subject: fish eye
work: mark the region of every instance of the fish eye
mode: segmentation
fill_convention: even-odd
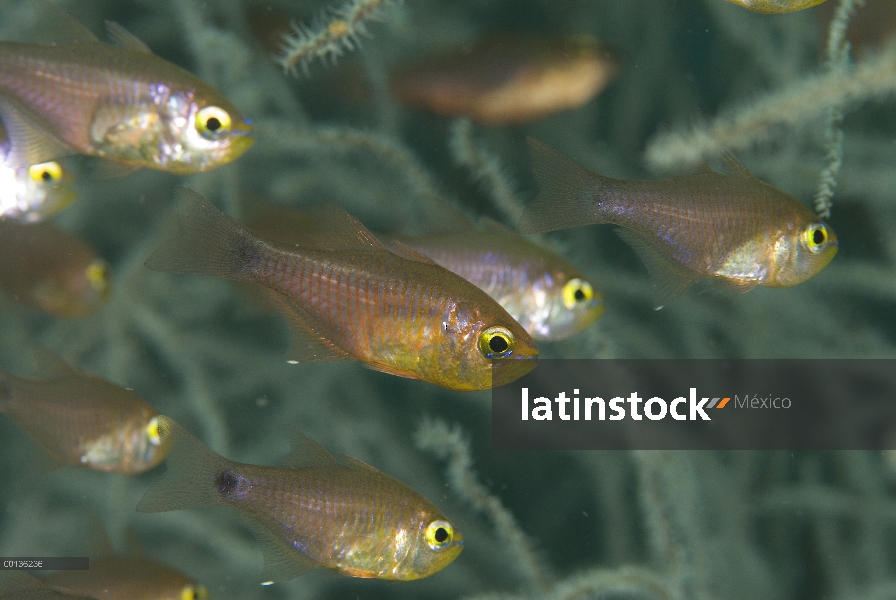
[[[500,326],[493,326],[483,331],[479,338],[479,349],[483,356],[489,359],[506,357],[512,353],[515,346],[515,337],[507,328]]]
[[[205,600],[207,597],[207,590],[202,586],[195,587],[191,585],[186,585],[181,591],[180,600]]]
[[[158,416],[154,416],[148,423],[145,430],[148,439],[151,444],[156,446],[160,444],[161,440],[159,429]]]
[[[425,532],[425,539],[428,546],[433,550],[442,550],[450,545],[454,536],[453,526],[446,521],[441,520],[437,520],[428,525]]]
[[[585,280],[578,278],[574,278],[567,282],[562,289],[563,302],[567,309],[572,309],[581,304],[590,301],[594,298],[594,294],[592,286]]]
[[[815,223],[806,229],[804,243],[811,253],[818,253],[827,242],[829,240],[829,236],[827,226],[823,223]]]
[[[92,288],[101,294],[105,294],[108,288],[109,280],[109,269],[107,263],[101,259],[96,259],[90,263],[86,269],[86,277]]]
[[[54,161],[49,162],[32,165],[27,169],[30,177],[33,181],[50,183],[62,179],[63,173],[61,165]]]
[[[210,140],[220,139],[228,134],[231,128],[231,119],[229,113],[219,107],[213,106],[206,106],[198,111],[195,125],[196,129],[203,138]]]

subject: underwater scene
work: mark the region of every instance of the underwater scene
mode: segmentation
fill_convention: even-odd
[[[896,3],[891,0],[57,0],[0,0],[0,275],[0,557],[90,557],[90,572],[0,571],[0,598],[257,599],[427,598],[584,600],[588,598],[870,600],[896,599],[896,455],[884,451],[493,451],[490,387],[513,382],[547,359],[896,359]]]

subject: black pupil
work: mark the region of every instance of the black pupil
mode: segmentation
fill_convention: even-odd
[[[434,538],[437,542],[442,543],[446,541],[449,537],[448,533],[446,529],[439,527],[435,532]]]
[[[41,174],[41,179],[44,181],[51,181],[53,178],[51,174],[47,171],[43,171]]]
[[[577,301],[581,301],[585,299],[585,295],[584,291],[580,288],[578,288],[574,293],[574,297]]]
[[[221,123],[219,119],[215,117],[210,117],[206,122],[207,129],[213,132],[221,128]]]
[[[825,237],[824,233],[821,229],[817,229],[813,231],[812,238],[814,244],[819,245],[824,242]]]
[[[502,335],[496,335],[489,340],[489,348],[494,352],[499,353],[503,352],[507,350],[509,346],[507,341]]]

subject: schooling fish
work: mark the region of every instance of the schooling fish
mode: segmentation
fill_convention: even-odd
[[[58,229],[50,223],[26,224],[0,220],[0,286],[18,301],[25,302],[54,315],[65,317],[77,317],[85,315],[98,307],[107,297],[109,290],[109,268],[105,261],[97,256],[95,250],[84,241]]]
[[[164,442],[172,441],[165,475],[153,485],[137,506],[139,512],[161,512],[199,506],[229,506],[248,513],[265,557],[265,578],[268,583],[290,579],[314,567],[327,567],[349,576],[398,580],[415,580],[434,574],[454,560],[463,548],[462,536],[438,508],[410,487],[356,459],[342,455],[344,465],[310,439],[297,435],[292,441],[293,451],[286,461],[289,468],[250,465],[231,461],[209,450],[169,417],[159,417],[159,430]]]
[[[47,586],[89,596],[104,600],[204,600],[209,597],[206,588],[198,585],[181,572],[144,557],[132,556],[110,556],[98,559],[90,558],[89,571],[64,571],[42,578],[43,583]]]
[[[58,462],[104,471],[128,474],[140,473],[154,467],[164,458],[167,448],[160,440],[157,427],[158,415],[151,405],[131,391],[117,386],[98,377],[77,372],[55,356],[47,356],[56,372],[50,379],[39,381],[20,379],[0,371],[0,413],[6,413]]]
[[[561,340],[587,328],[603,313],[604,307],[601,295],[579,270],[563,258],[494,222],[485,220],[485,231],[473,228],[441,235],[401,236],[394,238],[426,256],[485,291],[508,311],[535,340]]]
[[[0,570],[0,600],[95,600],[97,599],[64,591],[52,589],[39,580],[23,571],[13,570]]]
[[[536,367],[537,350],[529,334],[494,300],[477,287],[405,246],[397,246],[392,253],[355,219],[334,205],[315,216],[318,224],[288,245],[263,239],[191,191],[181,188],[178,215],[178,231],[146,261],[149,268],[172,272],[211,275],[260,284],[268,288],[290,323],[293,337],[289,358],[294,362],[324,362],[356,358],[371,368],[404,377],[419,379],[457,390],[481,390],[511,382]]]
[[[747,291],[758,285],[773,287],[790,287],[813,277],[831,261],[839,248],[835,233],[809,209],[795,198],[755,178],[744,166],[732,159],[727,161],[734,175],[723,175],[709,170],[671,180],[616,180],[593,173],[539,141],[528,139],[535,176],[540,188],[540,195],[524,212],[519,229],[524,232],[548,231],[595,223],[609,223],[619,226],[618,233],[638,252],[657,284],[657,300],[660,307],[678,295],[698,278],[715,278],[740,291]]]
[[[14,166],[26,166],[76,152],[110,159],[136,168],[147,167],[182,174],[204,171],[227,163],[241,155],[252,144],[251,125],[225,97],[195,76],[153,54],[145,44],[115,23],[108,27],[119,47],[102,44],[89,32],[71,19],[69,34],[80,42],[46,45],[0,42],[0,117],[8,132],[11,147],[8,162]]]
[[[727,0],[730,2],[744,7],[752,11],[760,13],[775,14],[794,12],[818,5],[826,0]]]
[[[52,161],[23,167],[13,167],[0,161],[0,220],[8,219],[28,223],[38,222],[54,214],[64,208],[74,200],[76,194],[70,184],[70,178],[58,162]]]
[[[486,38],[466,52],[446,56],[398,71],[391,76],[391,89],[399,101],[410,106],[425,108],[440,115],[452,117],[469,117],[485,125],[509,125],[530,122],[556,112],[576,108],[588,102],[615,78],[619,61],[617,52],[587,36],[546,37],[505,35]]]

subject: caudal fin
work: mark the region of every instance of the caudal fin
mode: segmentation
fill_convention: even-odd
[[[599,192],[602,184],[607,179],[584,168],[568,157],[530,136],[527,140],[533,172],[539,187],[539,196],[525,209],[517,229],[523,233],[535,233],[575,227],[591,223],[603,222],[596,215],[593,203],[595,194]]]
[[[161,246],[152,254],[145,264],[150,269],[176,273],[209,275],[232,279],[246,279],[248,275],[246,267],[246,258],[252,254],[253,249],[263,243],[252,231],[222,212],[200,195],[186,188],[180,187],[176,193],[176,223]]]
[[[158,422],[159,435],[162,443],[170,443],[171,447],[165,462],[167,470],[162,477],[155,482],[137,505],[137,511],[146,513],[178,510],[198,506],[209,506],[225,504],[218,490],[221,477],[234,476],[234,463],[210,450],[173,420],[164,416],[160,416]]]

